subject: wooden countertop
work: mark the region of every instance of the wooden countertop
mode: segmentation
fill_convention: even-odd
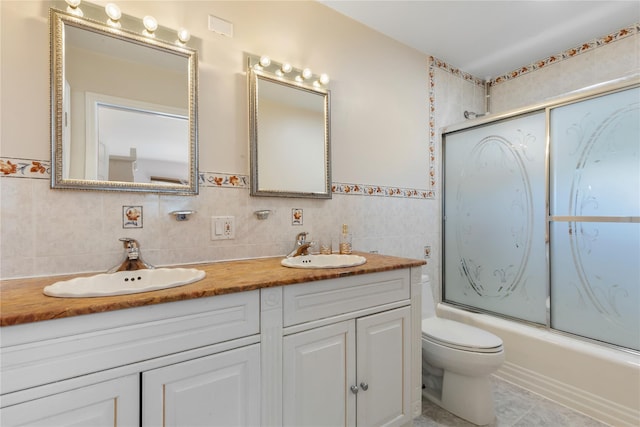
[[[280,266],[281,257],[221,262],[180,266],[204,270],[207,274],[204,279],[193,284],[162,290],[118,296],[79,298],[59,298],[46,296],[42,292],[44,287],[59,281],[91,274],[4,280],[0,282],[0,326],[8,326],[80,315],[204,297],[334,278],[420,266],[426,263],[422,260],[394,257],[376,254],[358,253],[368,259],[365,264],[354,267],[331,269],[299,269]]]

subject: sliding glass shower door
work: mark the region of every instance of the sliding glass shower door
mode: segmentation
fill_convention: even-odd
[[[445,157],[444,215],[445,254],[444,277],[444,299],[466,306],[544,324],[546,317],[545,303],[548,280],[545,251],[545,163],[546,155],[544,110],[532,114],[447,135]]]
[[[633,87],[544,106],[480,125],[447,132],[443,137],[444,166],[443,241],[443,300],[464,307],[536,323],[564,332],[640,351],[640,87]]]
[[[551,328],[630,348],[640,350],[640,222],[640,92],[637,88],[627,90],[550,109],[550,181],[551,185],[550,212]]]

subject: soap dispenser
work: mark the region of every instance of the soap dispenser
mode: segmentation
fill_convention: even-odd
[[[342,232],[340,236],[339,243],[339,254],[352,254],[352,235],[348,232],[348,228],[347,224],[343,224],[342,228]]]

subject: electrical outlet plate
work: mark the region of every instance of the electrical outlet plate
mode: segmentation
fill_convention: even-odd
[[[235,238],[235,220],[233,216],[211,216],[211,240],[229,240]]]
[[[429,244],[428,246],[424,246],[424,258],[426,259],[430,259],[431,257],[431,247]]]

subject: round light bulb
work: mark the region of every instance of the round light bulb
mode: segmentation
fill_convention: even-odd
[[[150,34],[154,32],[157,29],[158,25],[157,20],[152,16],[148,15],[143,18],[143,24],[146,29]]]
[[[267,56],[262,56],[259,61],[260,65],[261,65],[264,67],[268,67],[271,63],[271,61],[269,57]]]
[[[182,28],[178,30],[177,35],[179,41],[183,43],[187,43],[190,39],[191,36],[189,31],[187,29],[183,28]]]
[[[309,68],[305,68],[302,72],[302,76],[304,79],[308,79],[312,77],[312,72]]]
[[[107,3],[105,7],[105,11],[107,15],[112,21],[117,22],[121,17],[121,11],[117,5],[113,3]]]
[[[284,73],[288,73],[292,71],[293,67],[288,63],[283,63],[281,69],[282,72]]]
[[[325,85],[329,83],[330,79],[330,78],[327,74],[323,73],[322,75],[321,73],[319,80],[321,84]]]
[[[81,0],[65,0],[68,6],[67,7],[67,12],[72,14],[76,16],[83,17],[83,13],[79,6],[81,2]]]

